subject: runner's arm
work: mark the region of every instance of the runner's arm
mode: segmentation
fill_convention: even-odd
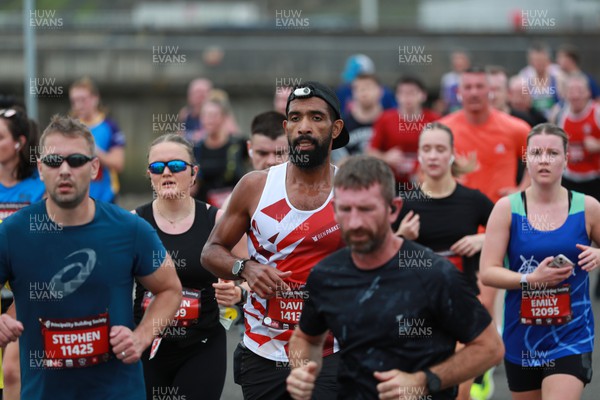
[[[113,146],[109,151],[105,152],[97,148],[97,155],[102,165],[110,169],[114,170],[118,173],[122,172],[124,167],[125,161],[125,151],[123,146]]]
[[[240,279],[232,274],[232,268],[237,258],[232,253],[233,248],[250,228],[251,204],[258,202],[266,177],[266,171],[253,171],[243,177],[233,190],[229,205],[214,227],[202,251],[201,262],[204,267],[216,276],[228,280]],[[243,279],[247,280],[252,290],[256,292],[261,298],[268,298],[273,296],[277,288],[281,288],[286,286],[281,279],[289,276],[291,272],[284,273],[270,266],[266,266],[254,261],[247,261],[241,275]]]
[[[140,323],[134,331],[134,334],[139,337],[144,348],[150,345],[153,339],[163,327],[167,326],[174,316],[180,305],[182,296],[182,287],[173,264],[171,257],[167,254],[166,258],[158,269],[149,275],[136,277],[144,287],[155,295],[154,299],[149,305]]]
[[[500,363],[504,355],[504,344],[497,331],[495,324],[492,322],[473,340],[465,344],[465,347],[460,350],[443,362],[430,368],[432,372],[439,376],[442,384],[442,388],[446,388],[454,386],[482,374],[490,368]]]
[[[225,279],[232,280],[239,279],[233,276],[231,270],[234,263],[238,258],[232,254],[232,249],[240,240],[250,227],[250,218],[247,201],[249,200],[248,194],[253,192],[252,186],[259,184],[260,178],[255,172],[251,172],[242,178],[238,183],[232,192],[229,205],[217,221],[203,249],[201,257],[201,262],[204,267],[218,277]]]
[[[310,399],[316,378],[321,370],[322,364],[322,352],[324,343],[327,335],[327,331],[320,335],[316,336],[309,335],[303,332],[298,325],[290,339],[289,346],[289,365],[292,370],[286,381],[288,391],[294,399]]]

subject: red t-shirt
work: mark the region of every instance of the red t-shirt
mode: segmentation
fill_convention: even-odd
[[[600,108],[596,103],[590,102],[583,111],[576,115],[570,112],[566,112],[558,121],[558,125],[564,129],[569,138],[569,144],[568,151],[569,155],[567,167],[564,176],[572,179],[581,180],[595,179],[600,173],[600,154],[588,152],[584,146],[584,140],[586,136],[590,136],[600,140]]]
[[[373,126],[373,135],[370,143],[370,147],[381,152],[385,152],[393,148],[398,148],[404,153],[405,161],[402,166],[398,166],[394,171],[396,176],[396,181],[408,181],[415,172],[418,164],[417,157],[419,135],[426,125],[439,119],[440,115],[428,109],[424,109],[420,115],[408,116],[401,116],[397,109],[385,110]]]
[[[490,116],[483,124],[477,125],[472,124],[467,120],[464,110],[457,111],[442,118],[439,122],[449,127],[454,135],[455,154],[462,156],[467,156],[475,151],[477,159],[477,168],[472,172],[464,175],[462,182],[465,186],[479,190],[494,202],[501,198],[500,189],[516,186],[517,167],[525,152],[527,137],[531,127],[525,122],[495,109],[490,109]]]

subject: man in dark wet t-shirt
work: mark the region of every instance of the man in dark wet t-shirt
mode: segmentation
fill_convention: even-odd
[[[347,246],[322,260],[310,274],[306,286],[308,293],[299,325],[290,341],[289,358],[293,369],[287,381],[288,390],[294,399],[309,399],[321,362],[321,349],[329,328],[340,342],[341,361],[338,373],[339,399],[455,399],[457,385],[481,373],[502,360],[503,346],[489,315],[469,289],[463,277],[452,264],[423,246],[394,235],[390,225],[397,217],[402,204],[400,198],[395,198],[393,174],[385,163],[372,157],[350,157],[341,167],[334,181],[334,195],[335,215]],[[464,348],[455,353],[456,341],[466,344]]]

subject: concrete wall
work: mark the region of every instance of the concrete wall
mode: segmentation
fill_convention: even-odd
[[[143,178],[144,160],[147,144],[161,132],[153,128],[153,119],[175,115],[185,102],[186,84],[197,76],[208,76],[217,86],[229,91],[236,116],[245,133],[254,114],[271,107],[272,93],[281,82],[316,79],[334,85],[338,85],[345,60],[350,54],[363,53],[372,57],[382,81],[390,86],[401,74],[414,74],[424,79],[432,93],[437,93],[440,76],[449,69],[448,55],[456,48],[467,48],[476,64],[497,64],[505,66],[510,73],[515,73],[525,65],[525,50],[533,41],[541,39],[555,49],[562,43],[569,42],[578,45],[582,54],[584,68],[600,79],[600,54],[597,50],[599,35],[583,34],[575,36],[556,33],[511,35],[462,35],[399,33],[394,32],[371,35],[354,32],[327,34],[304,30],[218,32],[208,31],[185,34],[162,32],[122,32],[50,30],[38,29],[38,60],[37,87],[49,87],[38,94],[40,105],[40,124],[44,126],[51,114],[68,110],[67,86],[81,75],[89,75],[99,83],[103,100],[128,137],[127,167],[123,177],[125,191],[136,191],[148,186]],[[9,31],[0,34],[0,92],[22,95],[25,78],[21,32]],[[221,62],[213,66],[207,64],[206,49],[218,48],[223,54]]]

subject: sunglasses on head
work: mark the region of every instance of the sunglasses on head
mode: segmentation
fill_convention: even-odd
[[[189,163],[182,160],[172,160],[167,162],[159,161],[149,164],[148,169],[152,174],[163,174],[165,167],[168,167],[171,173],[177,173],[186,170],[187,166],[193,167],[193,165]],[[193,174],[193,168],[192,170],[192,176]]]
[[[90,157],[82,154],[73,154],[66,156],[55,154],[49,154],[42,158],[41,162],[49,167],[54,168],[59,168],[65,160],[69,166],[74,168],[82,166],[88,162],[92,161],[94,157]]]
[[[16,115],[17,113],[17,111],[9,108],[10,109],[4,109],[0,110],[0,115],[1,117],[10,118]]]

